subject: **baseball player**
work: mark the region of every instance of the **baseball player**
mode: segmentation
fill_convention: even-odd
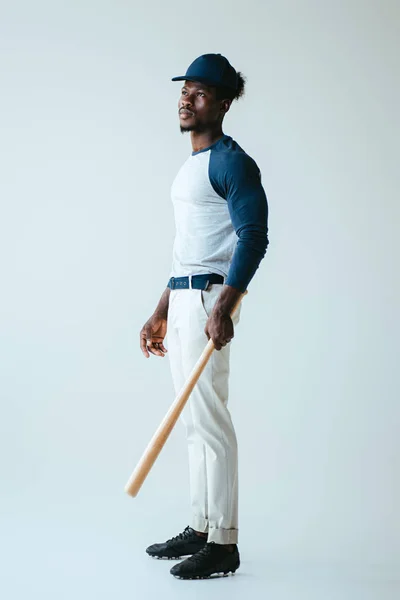
[[[140,331],[140,346],[145,357],[152,355],[162,357],[168,352],[175,391],[179,393],[210,337],[216,348],[182,412],[188,446],[191,508],[191,523],[182,532],[163,543],[153,544],[145,550],[153,558],[187,558],[173,566],[170,572],[177,577],[185,579],[205,578],[215,574],[235,573],[240,564],[238,546],[238,474],[237,441],[230,413],[227,407],[230,345],[240,314],[240,305],[232,319],[229,315],[237,299],[247,288],[266,252],[268,244],[268,205],[257,163],[230,137],[222,132],[223,119],[234,101],[244,94],[245,79],[222,54],[205,54],[193,61],[184,75],[171,79],[182,83],[178,106],[181,133],[190,132],[192,151],[173,182],[171,190],[176,229],[170,276],[167,286],[153,314]],[[168,350],[163,343],[168,332]]]

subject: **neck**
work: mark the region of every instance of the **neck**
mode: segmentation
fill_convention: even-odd
[[[221,138],[224,134],[220,125],[219,127],[214,130],[207,131],[201,132],[191,131],[191,138],[192,148],[194,152],[201,150],[210,146]]]

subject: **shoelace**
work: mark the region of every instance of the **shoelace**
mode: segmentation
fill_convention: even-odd
[[[213,546],[215,546],[215,542],[208,542],[202,549],[187,559],[188,560],[196,564],[197,563],[201,562],[204,558],[211,554],[212,550],[213,550]]]
[[[168,539],[166,543],[180,541],[186,539],[191,536],[191,530],[190,526],[188,526],[184,529],[185,530],[176,536],[170,539]]]

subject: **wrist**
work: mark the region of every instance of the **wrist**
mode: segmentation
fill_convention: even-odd
[[[213,312],[215,316],[222,317],[230,317],[232,311],[236,303],[238,298],[242,293],[241,291],[228,285],[224,285],[220,294],[214,306]]]
[[[168,312],[168,306],[165,310],[165,308],[158,308],[154,311],[153,316],[154,318],[159,319],[167,320]]]
[[[212,312],[212,315],[219,318],[223,318],[229,316],[230,316],[230,312],[227,306],[222,305],[222,304],[218,306],[216,303]]]
[[[154,312],[154,317],[160,319],[167,320],[169,304],[170,288],[166,288]]]

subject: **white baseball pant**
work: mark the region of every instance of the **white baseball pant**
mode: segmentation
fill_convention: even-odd
[[[208,540],[221,544],[238,543],[238,469],[237,440],[230,413],[227,407],[230,350],[231,342],[219,351],[215,350],[194,388],[181,416],[185,428],[188,445],[191,505],[192,509],[192,520],[191,525],[195,530],[208,533]],[[176,394],[180,392],[208,341],[203,329],[224,284],[211,284],[207,290],[186,289],[170,290],[167,332],[167,345],[173,382]],[[240,304],[233,318],[234,328],[239,321],[241,306]]]

